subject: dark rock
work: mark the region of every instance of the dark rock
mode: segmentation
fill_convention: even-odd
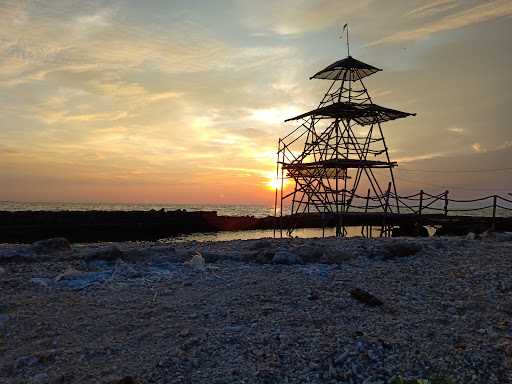
[[[130,264],[126,263],[121,260],[118,260],[115,266],[114,273],[117,277],[130,278],[137,278],[142,276],[142,274],[132,266]]]
[[[115,246],[108,246],[90,250],[81,255],[84,260],[116,260],[122,258],[123,252]]]
[[[112,277],[111,271],[103,271],[101,272],[87,272],[64,276],[60,278],[56,285],[59,288],[65,288],[75,290],[80,290],[85,288],[94,284],[103,282]]]
[[[29,355],[27,356],[22,356],[16,359],[15,364],[15,368],[18,369],[26,367],[30,367],[35,365],[39,363],[40,362],[39,358],[33,355]]]
[[[350,295],[355,299],[369,306],[379,306],[383,305],[383,302],[379,299],[373,295],[359,288],[354,288],[350,290]]]
[[[321,262],[327,264],[341,264],[350,260],[353,258],[353,255],[345,250],[334,248],[328,248],[322,253]]]
[[[49,382],[49,378],[48,374],[43,372],[43,373],[36,374],[36,375],[31,378],[31,383],[36,384],[46,384]]]
[[[116,380],[110,381],[110,383],[108,384],[143,384],[143,382],[131,376],[126,376],[126,377]]]
[[[312,301],[317,300],[321,297],[315,292],[310,292],[310,293],[307,297],[307,299]]]
[[[302,264],[303,262],[301,258],[293,253],[290,252],[286,250],[278,250],[274,255],[272,259],[272,263],[277,264],[291,265],[298,264]]]
[[[271,242],[269,240],[265,239],[263,239],[256,241],[252,242],[252,243],[249,247],[250,250],[260,250],[265,248],[269,248],[271,246]]]
[[[319,262],[322,258],[324,254],[324,251],[322,247],[307,245],[302,245],[294,248],[293,252],[297,254],[304,262]]]
[[[422,245],[417,243],[404,241],[400,242],[395,240],[393,243],[387,244],[383,246],[384,254],[384,259],[389,259],[403,257],[411,256],[417,253],[422,250]]]
[[[499,233],[501,232],[496,232],[495,235],[495,240],[500,242],[511,241],[512,241],[512,232],[505,232]]]
[[[412,223],[403,223],[398,227],[394,227],[392,231],[392,237],[429,237],[429,233],[426,227],[422,226],[419,222],[414,222]]]
[[[113,261],[105,260],[80,260],[80,268],[84,270],[91,271],[99,271],[112,268],[114,263]]]
[[[9,315],[0,313],[0,327],[3,327],[7,322],[10,318],[9,319]]]
[[[47,288],[49,288],[52,284],[52,280],[48,278],[33,277],[35,278],[31,278],[31,282],[35,284],[41,285]]]
[[[272,249],[266,249],[261,252],[260,252],[254,257],[255,262],[262,264],[266,264],[271,263],[275,253],[276,252]]]
[[[67,239],[63,238],[53,238],[37,241],[32,244],[32,249],[35,253],[40,254],[49,254],[65,252],[70,252],[72,249],[71,245]]]

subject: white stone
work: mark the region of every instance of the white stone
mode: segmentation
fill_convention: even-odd
[[[467,240],[475,240],[476,238],[476,234],[472,232],[471,232],[467,234],[465,238]]]
[[[185,262],[185,264],[197,270],[205,270],[205,261],[202,255],[198,252],[196,252],[189,261]]]
[[[290,265],[297,264],[302,264],[303,262],[301,258],[295,254],[290,252],[286,250],[278,250],[274,255],[271,263],[278,264]]]

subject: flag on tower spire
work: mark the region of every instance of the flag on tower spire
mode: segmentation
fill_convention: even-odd
[[[347,56],[350,56],[349,36],[349,32],[348,23],[345,23],[342,28],[342,33],[340,37],[341,40],[342,38],[343,40],[345,31],[346,31],[346,36],[347,52]]]

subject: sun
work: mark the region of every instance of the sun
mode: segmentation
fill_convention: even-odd
[[[280,189],[281,185],[281,182],[275,177],[271,179],[266,181],[265,183],[269,189],[273,190]]]
[[[268,190],[280,190],[282,185],[284,190],[289,184],[289,180],[285,178],[283,180],[275,175],[267,174],[266,176],[267,180],[264,183]]]

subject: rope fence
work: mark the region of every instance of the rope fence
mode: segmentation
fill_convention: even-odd
[[[351,209],[368,213],[377,210],[397,214],[413,214],[419,217],[423,215],[434,214],[447,216],[452,215],[466,215],[471,213],[475,216],[492,218],[493,227],[497,217],[512,216],[512,197],[506,197],[499,195],[491,195],[470,199],[457,199],[449,197],[449,191],[445,191],[438,194],[432,194],[422,190],[414,194],[401,196],[395,194],[388,188],[386,192],[379,196],[370,196],[370,190],[366,196],[354,194],[349,205]]]
[[[466,216],[485,218],[489,223],[491,230],[496,230],[496,224],[501,225],[500,220],[506,217],[512,218],[512,194],[508,193],[507,197],[495,194],[471,199],[459,199],[451,198],[448,190],[437,194],[432,194],[422,190],[416,193],[408,195],[393,194],[390,182],[387,189],[379,194],[371,195],[369,188],[366,196],[356,194],[351,191],[343,191],[350,196],[348,200],[342,199],[343,208],[339,213],[338,221],[342,222],[344,213],[377,213],[382,216],[382,223],[378,225],[380,229],[380,236],[390,236],[393,230],[389,220],[396,215],[413,215],[417,217],[417,223],[426,222],[430,219],[438,220],[443,216],[447,217]],[[322,227],[324,230],[324,214],[338,214],[336,207],[336,202],[326,199],[314,207],[322,214]],[[363,224],[361,231],[363,236],[371,237],[372,230],[378,229],[370,224]],[[305,209],[303,213],[310,213]],[[426,220],[421,220],[424,215]]]

